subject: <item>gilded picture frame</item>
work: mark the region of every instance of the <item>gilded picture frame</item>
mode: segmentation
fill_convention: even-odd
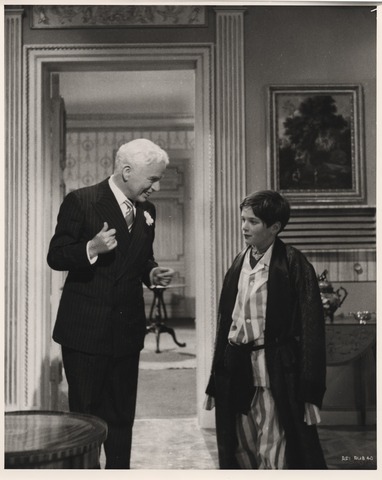
[[[305,205],[324,206],[348,203],[355,204],[364,204],[365,198],[363,144],[363,110],[362,89],[360,85],[295,85],[291,86],[269,86],[269,93],[269,144],[268,179],[269,187],[282,193],[295,205]]]

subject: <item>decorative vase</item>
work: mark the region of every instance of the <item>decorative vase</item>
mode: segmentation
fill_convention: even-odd
[[[347,290],[341,286],[335,291],[332,285],[327,278],[328,271],[326,269],[317,277],[318,279],[319,287],[323,306],[326,318],[333,324],[334,314],[335,312],[343,303],[348,294]]]

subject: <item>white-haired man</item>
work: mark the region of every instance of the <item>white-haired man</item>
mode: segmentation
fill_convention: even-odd
[[[151,141],[144,139],[136,139],[121,146],[116,155],[115,168],[112,176],[98,184],[71,192],[65,198],[60,208],[56,229],[50,244],[47,258],[49,266],[54,270],[69,271],[63,291],[52,338],[61,345],[65,372],[69,389],[69,406],[71,411],[96,415],[106,421],[108,428],[108,436],[105,442],[106,469],[130,469],[130,455],[136,400],[139,356],[144,343],[146,327],[142,282],[148,285],[168,285],[174,273],[172,269],[161,267],[154,261],[153,248],[155,221],[155,206],[147,200],[151,194],[159,189],[159,182],[169,162],[167,153]]]

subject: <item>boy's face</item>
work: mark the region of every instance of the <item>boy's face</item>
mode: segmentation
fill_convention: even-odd
[[[253,246],[260,252],[264,252],[274,241],[276,236],[280,229],[280,223],[277,222],[267,228],[266,224],[262,220],[255,216],[251,207],[244,207],[241,212],[242,226],[242,231],[247,245]]]

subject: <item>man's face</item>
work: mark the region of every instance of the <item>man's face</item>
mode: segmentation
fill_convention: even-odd
[[[241,212],[242,230],[246,244],[250,246],[254,246],[259,252],[263,252],[273,243],[281,225],[277,222],[269,227],[268,228],[262,220],[255,216],[251,207],[244,207]]]
[[[159,182],[162,177],[166,167],[166,163],[162,161],[158,163],[154,162],[150,164],[133,164],[135,165],[125,167],[125,175],[127,176],[128,180],[126,184],[126,196],[134,201],[141,202],[146,201],[153,192],[160,190]]]

